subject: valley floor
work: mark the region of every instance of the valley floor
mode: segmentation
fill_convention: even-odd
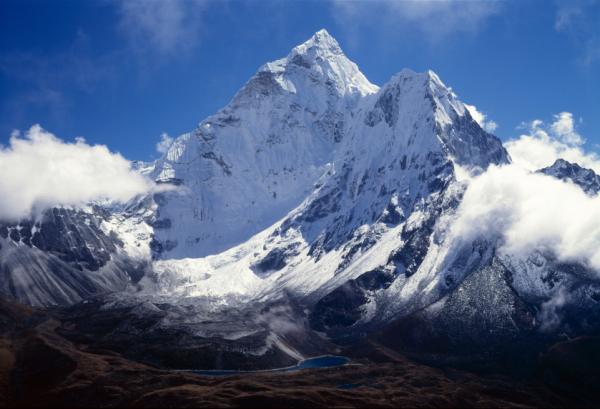
[[[518,381],[503,377],[484,377],[458,370],[432,367],[416,363],[379,344],[368,342],[349,351],[353,357],[352,363],[344,366],[282,373],[259,373],[220,377],[195,375],[187,372],[161,369],[133,361],[111,351],[91,350],[85,345],[77,345],[58,334],[56,329],[63,324],[51,313],[0,300],[0,407],[295,407],[382,407],[594,407],[595,398],[585,390],[569,389],[567,383],[561,393],[542,379],[550,376],[549,383],[567,379],[571,374],[561,373],[559,365],[536,380]]]

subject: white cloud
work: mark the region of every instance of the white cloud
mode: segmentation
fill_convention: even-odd
[[[162,55],[174,54],[191,49],[199,39],[202,22],[202,14],[207,2],[202,0],[123,0],[119,3],[120,21],[119,26],[135,49],[140,52],[155,51]]]
[[[592,169],[600,174],[600,158],[596,153],[584,151],[582,147],[585,140],[576,130],[572,114],[568,112],[563,112],[554,116],[554,121],[548,125],[539,119],[526,124],[528,133],[521,135],[518,139],[510,140],[504,144],[515,164],[529,170],[535,170],[552,165],[557,159],[562,158],[568,161],[577,163],[583,167]]]
[[[160,140],[156,145],[156,151],[162,154],[166,153],[169,148],[173,142],[173,138],[172,138],[166,133],[162,133],[160,136]]]
[[[549,126],[556,137],[564,143],[570,145],[580,145],[584,143],[583,138],[575,130],[573,118],[572,114],[568,112],[563,112],[554,116],[554,122]]]
[[[457,218],[451,228],[451,242],[468,242],[481,238],[491,239],[495,236],[501,240],[500,251],[519,257],[529,254],[534,250],[549,251],[563,262],[581,262],[600,271],[600,196],[591,197],[585,194],[582,189],[570,182],[564,182],[553,177],[537,173],[533,173],[513,164],[501,167],[493,167],[479,176],[474,177],[469,184],[457,213]]]
[[[74,143],[66,143],[37,125],[28,130],[22,138],[17,132],[12,134],[8,146],[0,148],[0,219],[16,219],[29,216],[33,212],[54,205],[81,205],[93,200],[101,200],[126,201],[138,194],[146,192],[153,188],[153,183],[141,175],[131,170],[129,162],[119,154],[110,152],[105,145],[88,145],[81,137]]]
[[[499,127],[495,121],[487,119],[487,115],[481,112],[473,105],[464,104],[467,109],[474,120],[486,131],[492,134]]]
[[[449,34],[459,32],[472,32],[478,30],[488,18],[500,12],[502,5],[500,1],[492,0],[469,1],[453,0],[418,0],[398,1],[394,0],[366,1],[333,0],[335,16],[343,26],[353,28],[358,23],[385,25],[387,29],[394,30],[405,28],[418,31],[426,35],[429,40],[437,41],[442,40]]]
[[[570,29],[575,22],[583,17],[583,5],[581,2],[573,1],[569,2],[560,2],[557,10],[554,27],[556,31],[565,31]]]
[[[572,42],[580,51],[579,63],[585,67],[589,67],[600,60],[600,26],[598,22],[600,18],[600,2],[597,0],[564,0],[562,1],[557,1],[557,9],[554,27],[556,31],[566,34]]]
[[[547,125],[540,120],[534,120],[529,125],[529,133],[506,144],[514,162],[500,167],[492,166],[482,174],[475,176],[464,174],[462,179],[467,185],[466,191],[455,215],[439,227],[450,226],[447,239],[451,246],[447,261],[451,261],[461,249],[480,239],[495,241],[498,246],[498,254],[507,254],[519,258],[526,257],[536,250],[546,254],[551,254],[562,262],[576,262],[581,263],[600,273],[600,195],[590,196],[574,183],[536,172],[540,168],[551,165],[559,157],[600,172],[600,159],[593,153],[585,152],[582,147],[584,138],[576,132],[572,114],[564,112],[554,116],[554,121]],[[540,317],[547,327],[554,325],[555,307],[559,306],[561,299],[557,299],[544,306]]]

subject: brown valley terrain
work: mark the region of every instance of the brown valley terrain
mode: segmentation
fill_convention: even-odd
[[[584,338],[555,345],[540,358],[536,374],[524,380],[505,375],[481,375],[448,367],[435,367],[416,362],[372,339],[344,352],[352,359],[342,366],[285,372],[260,372],[237,374],[229,376],[202,376],[190,372],[158,367],[134,360],[115,352],[72,341],[60,334],[69,326],[69,319],[59,312],[50,312],[3,300],[0,304],[0,406],[5,407],[332,407],[588,407],[593,407],[599,394],[595,388],[598,380],[600,357],[596,353],[600,339]]]

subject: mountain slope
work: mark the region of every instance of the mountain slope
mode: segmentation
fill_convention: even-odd
[[[174,260],[167,258],[154,263],[159,292],[191,296],[215,296],[234,295],[251,298],[271,299],[285,292],[289,292],[312,303],[344,283],[365,273],[377,270],[388,285],[397,278],[412,288],[424,279],[432,284],[438,278],[432,266],[413,278],[428,249],[434,225],[440,215],[452,211],[458,203],[463,186],[456,181],[455,166],[467,168],[473,172],[480,172],[491,164],[508,163],[508,156],[498,139],[482,130],[456,96],[431,72],[420,74],[405,69],[376,93],[363,98],[356,106],[347,122],[346,134],[333,154],[332,165],[303,203],[279,221],[243,244],[217,255],[201,258]],[[410,297],[416,299],[422,295],[415,288]],[[396,291],[401,291],[402,284],[396,283]],[[432,300],[441,295],[432,293]]]
[[[327,368],[317,368],[300,371],[265,371],[225,377],[199,376],[190,371],[170,370],[166,367],[151,366],[93,345],[99,340],[73,341],[73,322],[71,317],[34,309],[0,299],[0,377],[0,407],[149,407],[277,407],[295,405],[302,407],[376,407],[386,408],[422,406],[482,406],[526,408],[532,407],[592,407],[596,394],[594,372],[578,371],[576,379],[561,383],[575,385],[575,393],[563,398],[538,379],[525,385],[509,378],[491,379],[459,371],[450,372],[415,363],[398,354],[392,354],[381,346],[369,354],[373,361],[367,362],[365,353],[358,352],[356,357],[362,364]],[[573,373],[559,369],[566,359],[585,359],[586,355],[567,345],[557,345],[555,354],[549,354],[543,373],[566,377]],[[583,345],[594,348],[598,341],[593,339]],[[157,345],[157,352],[169,341]]]
[[[147,266],[145,261],[130,257],[123,248],[124,244],[115,231],[109,228],[107,222],[112,217],[106,210],[95,205],[85,209],[54,208],[46,210],[38,219],[28,219],[10,223],[0,223],[0,292],[21,302],[36,306],[48,306],[58,304],[71,304],[96,294],[123,291],[131,284],[137,282],[145,273]]]
[[[155,167],[153,174],[156,179],[174,182],[182,188],[165,196],[159,203],[159,223],[155,227],[155,253],[158,258],[200,257],[221,252],[243,242],[274,223],[299,204],[311,191],[315,182],[328,170],[337,146],[344,138],[348,122],[358,101],[377,90],[344,55],[336,41],[322,29],[306,42],[294,48],[287,57],[264,65],[242,88],[225,108],[200,123],[197,129],[178,138]]]

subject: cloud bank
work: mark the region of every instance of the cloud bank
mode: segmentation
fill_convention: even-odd
[[[471,180],[458,211],[458,216],[451,229],[451,235],[468,241],[495,236],[501,239],[501,251],[518,257],[528,255],[534,250],[549,251],[562,261],[567,262],[580,261],[592,268],[600,270],[600,196],[591,197],[585,194],[582,189],[570,182],[564,182],[553,177],[537,173],[532,173],[516,165],[509,165],[501,167],[492,167],[487,171]]]
[[[584,138],[577,132],[573,115],[568,112],[563,112],[554,116],[554,120],[549,125],[538,119],[524,125],[527,129],[527,133],[505,143],[505,147],[508,151],[514,164],[529,170],[535,170],[552,165],[557,159],[562,158],[568,161],[577,163],[583,167],[591,169],[600,174],[600,158],[595,152],[586,152],[583,148]]]
[[[28,130],[22,138],[16,132],[11,138],[8,146],[0,148],[0,219],[13,220],[29,216],[34,212],[50,206],[62,205],[77,206],[96,200],[126,201],[138,194],[150,191],[153,187],[153,183],[130,168],[130,162],[117,153],[111,153],[105,145],[88,145],[82,138],[73,143],[66,143],[37,125]]]
[[[499,167],[493,166],[483,173],[466,179],[468,184],[462,201],[450,226],[449,241],[459,246],[481,239],[499,240],[499,252],[525,258],[535,250],[551,254],[562,262],[578,262],[600,273],[600,195],[589,196],[581,188],[570,181],[564,181],[534,171],[553,164],[556,159],[562,158],[600,172],[600,160],[596,154],[583,151],[584,138],[578,133],[571,113],[563,112],[554,116],[553,121],[547,124],[537,119],[528,124],[530,133],[505,144],[513,160],[512,164]]]

